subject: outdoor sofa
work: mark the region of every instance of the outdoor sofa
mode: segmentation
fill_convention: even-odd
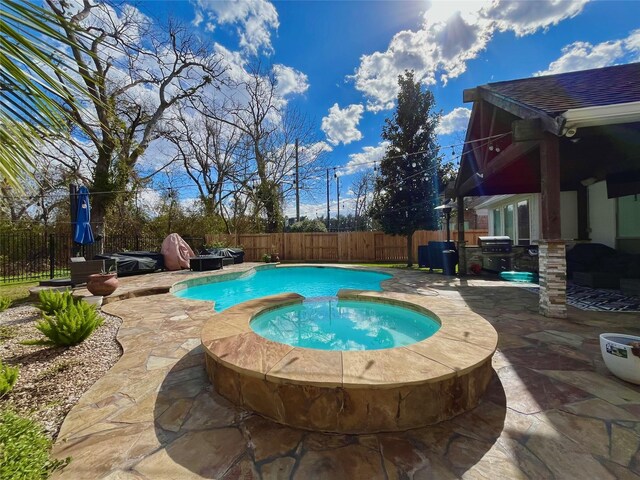
[[[239,264],[244,262],[244,256],[245,252],[241,249],[235,248],[205,248],[200,251],[200,255],[210,255],[221,256],[226,260],[222,260],[225,265],[230,264]]]
[[[602,244],[596,243],[579,243],[566,252],[567,272],[568,277],[572,279],[575,284],[595,288],[619,289],[621,279],[640,279],[640,255],[624,253]]]
[[[164,258],[162,254],[157,252],[137,251],[128,251],[126,252],[120,252],[109,254],[102,254],[93,256],[95,260],[108,259],[117,261],[117,270],[118,276],[123,276],[150,273],[164,269]]]
[[[88,283],[87,282],[89,275],[105,272],[107,272],[115,268],[116,264],[116,260],[110,259],[87,260],[83,257],[72,257],[69,265],[70,267],[70,284],[75,287],[75,286]]]

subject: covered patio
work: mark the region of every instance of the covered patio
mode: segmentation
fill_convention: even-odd
[[[567,243],[598,241],[596,233],[602,231],[611,238],[612,247],[631,253],[640,253],[640,238],[621,238],[616,232],[616,203],[612,211],[600,207],[606,200],[640,194],[640,63],[591,70],[487,84],[464,91],[464,102],[473,102],[473,106],[460,167],[455,186],[459,222],[460,272],[466,273],[463,214],[465,197],[530,193],[539,194],[539,205],[530,221],[538,236],[532,235],[526,241],[539,244],[539,264],[540,282],[539,305],[541,314],[552,317],[566,318],[566,267],[565,256]],[[570,236],[562,235],[562,212],[571,215],[575,226]],[[574,207],[567,208],[561,199],[561,192],[574,192]],[[593,185],[602,185],[603,198],[598,198],[589,189]]]

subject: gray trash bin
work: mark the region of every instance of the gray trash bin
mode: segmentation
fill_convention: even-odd
[[[443,258],[443,274],[445,275],[454,276],[456,273],[456,265],[458,260],[457,256],[457,252],[454,250],[445,250],[442,252]]]

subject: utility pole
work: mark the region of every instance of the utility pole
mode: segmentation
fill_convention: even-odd
[[[339,177],[336,171],[336,167],[334,167],[334,177],[336,178],[337,206],[337,227],[338,233],[340,230],[340,188]]]
[[[326,174],[326,197],[327,219],[327,230],[329,230],[330,226],[330,191],[329,174],[329,170],[327,167]]]
[[[296,222],[300,222],[300,209],[299,186],[299,168],[298,145],[298,138],[295,141],[295,178],[296,200]]]

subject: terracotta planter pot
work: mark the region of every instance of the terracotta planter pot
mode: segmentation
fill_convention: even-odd
[[[93,274],[88,276],[87,285],[87,289],[92,295],[107,296],[112,294],[118,288],[118,279],[116,273],[109,273],[107,274]]]

